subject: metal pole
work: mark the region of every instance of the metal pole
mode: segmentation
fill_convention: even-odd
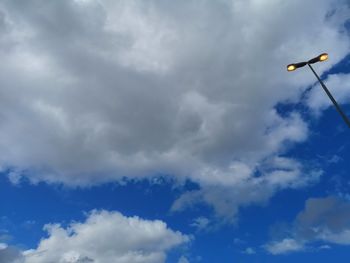
[[[320,83],[322,87],[332,102],[333,104],[336,108],[338,112],[342,117],[345,122],[348,126],[350,129],[350,121],[344,113],[332,95],[328,89],[320,78],[310,64],[308,62],[308,65]]]

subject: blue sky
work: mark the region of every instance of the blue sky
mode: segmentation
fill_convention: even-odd
[[[348,167],[350,136],[349,130],[307,67],[291,73],[286,71],[286,64],[309,59],[323,52],[329,52],[329,60],[313,66],[350,117],[350,6],[347,0],[319,0],[319,7],[297,0],[287,4],[281,0],[157,1],[66,0],[57,2],[34,0],[24,2],[3,0],[0,4],[0,54],[4,62],[0,66],[0,263],[97,262],[140,263],[236,262],[240,263],[287,262],[345,262],[350,255],[350,182],[348,178]],[[292,23],[290,17],[299,18]]]

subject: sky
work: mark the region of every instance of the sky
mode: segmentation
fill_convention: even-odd
[[[350,183],[348,163],[350,156],[350,132],[308,67],[287,73],[286,64],[308,60],[324,52],[329,53],[329,59],[313,66],[346,113],[350,118],[350,0],[287,1],[279,0],[65,0],[56,1],[36,0],[0,0],[0,263],[209,263],[346,262],[350,255]]]

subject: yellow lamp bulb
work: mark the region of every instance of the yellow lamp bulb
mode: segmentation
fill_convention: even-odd
[[[324,61],[328,59],[328,54],[324,53],[325,54],[320,55],[319,59],[320,61]]]
[[[287,70],[290,71],[294,71],[296,68],[297,67],[293,64],[291,64],[287,66]]]

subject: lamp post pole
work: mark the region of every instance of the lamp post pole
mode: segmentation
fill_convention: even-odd
[[[345,114],[342,110],[341,108],[332,95],[326,86],[315,71],[312,66],[308,63],[308,65],[309,67],[316,77],[321,85],[324,91],[325,91],[329,98],[332,102],[335,107],[340,115],[341,115],[343,119],[350,129],[350,122],[346,115]]]
[[[334,98],[331,93],[323,82],[315,71],[311,65],[317,62],[321,62],[327,60],[328,58],[328,54],[324,53],[306,62],[301,62],[287,65],[287,70],[289,71],[293,71],[306,65],[308,65],[311,70],[319,82],[333,104],[349,128],[350,128],[350,121]]]

